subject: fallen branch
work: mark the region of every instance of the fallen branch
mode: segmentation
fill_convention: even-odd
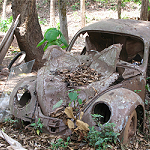
[[[23,148],[21,144],[17,141],[13,139],[6,134],[1,130],[0,131],[0,137],[1,137],[9,143],[12,149],[17,150],[28,150],[24,148]],[[9,146],[9,148],[10,148],[10,147]]]

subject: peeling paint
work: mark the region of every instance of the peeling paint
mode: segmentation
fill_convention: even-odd
[[[86,101],[86,102],[82,110],[84,112],[83,121],[87,123],[91,126],[96,126],[90,114],[98,113],[104,116],[103,123],[104,124],[108,122],[117,124],[114,130],[121,133],[125,127],[131,114],[139,105],[143,107],[144,111],[144,105],[146,77],[146,70],[148,61],[149,47],[149,43],[147,42],[150,38],[145,32],[146,30],[139,28],[141,22],[128,20],[109,20],[103,21],[86,27],[80,30],[75,36],[68,47],[67,51],[71,51],[72,46],[80,34],[86,33],[85,40],[85,46],[83,50],[86,48],[85,55],[74,55],[71,53],[66,52],[57,46],[52,46],[47,49],[44,54],[43,57],[46,61],[43,67],[38,71],[37,76],[26,79],[18,84],[14,89],[11,95],[10,104],[12,114],[17,117],[27,121],[36,121],[40,118],[45,127],[50,133],[55,135],[64,134],[70,134],[70,131],[65,124],[62,119],[51,117],[54,112],[58,110],[54,109],[53,111],[53,107],[58,101],[63,100],[63,103],[61,107],[60,112],[67,106],[70,100],[66,92],[71,89],[82,89],[79,93],[79,98]],[[93,69],[102,75],[101,76],[100,80],[92,82],[87,85],[80,86],[76,85],[68,86],[67,82],[62,81],[62,76],[57,73],[67,70],[71,73],[77,70],[78,67],[83,64]],[[27,105],[20,107],[14,103],[18,100],[15,99],[20,87],[23,87],[29,85],[28,89],[31,95],[31,99]],[[142,90],[142,92],[137,93],[133,92],[136,90]],[[136,61],[136,57],[139,57],[138,63],[133,63]],[[139,36],[144,33],[143,37]],[[137,26],[135,31],[135,23]],[[38,93],[35,96],[34,92]],[[109,26],[111,22],[112,26]]]

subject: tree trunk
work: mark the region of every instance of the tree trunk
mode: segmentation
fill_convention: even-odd
[[[148,11],[148,21],[150,21],[150,11]]]
[[[27,55],[25,59],[27,61],[29,61],[35,59],[35,61],[33,69],[37,69],[41,67],[43,64],[42,58],[44,51],[43,53],[43,49],[44,45],[41,46],[37,48],[38,43],[43,39],[41,28],[38,21],[38,17],[36,9],[36,0],[12,0],[12,9],[13,19],[16,19],[17,15],[20,14],[20,18],[18,26],[20,26],[15,30],[15,34],[18,42],[19,47],[21,51],[25,51]]]
[[[60,27],[60,29],[62,33],[69,44],[68,31],[67,23],[66,8],[66,0],[58,0],[59,12]]]
[[[80,4],[81,18],[81,27],[84,27],[86,23],[86,21],[85,17],[86,19],[85,14],[85,0],[80,0]]]
[[[6,8],[7,0],[4,0],[3,5],[3,11],[2,16],[2,20],[5,20],[6,18]]]
[[[121,19],[121,0],[118,0],[117,4],[118,3],[117,5],[119,6],[117,6],[118,12],[118,19]]]
[[[55,26],[55,0],[51,0],[50,3],[50,27],[54,28]]]
[[[143,20],[147,21],[148,17],[148,6],[149,0],[142,0],[141,10],[140,15],[140,19]]]
[[[150,21],[150,9],[148,12],[148,21]],[[149,8],[150,8],[150,1],[148,4]]]

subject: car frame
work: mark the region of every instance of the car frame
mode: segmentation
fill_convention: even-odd
[[[145,21],[134,20],[110,19],[103,20],[85,27],[78,31],[73,38],[65,52],[60,48],[56,46],[53,46],[47,49],[43,57],[46,61],[45,65],[39,70],[36,76],[28,78],[18,83],[11,94],[10,103],[10,108],[13,115],[26,121],[33,121],[37,122],[39,117],[49,133],[55,135],[66,134],[70,134],[70,129],[65,124],[62,119],[56,118],[51,115],[57,109],[52,109],[55,104],[61,99],[65,99],[66,101],[59,110],[61,112],[68,103],[69,101],[66,91],[70,89],[81,89],[79,97],[87,100],[82,110],[84,112],[83,121],[96,128],[98,131],[100,129],[93,120],[91,114],[99,114],[103,116],[102,124],[111,123],[116,124],[115,131],[120,133],[120,139],[123,143],[127,142],[129,137],[136,134],[137,125],[142,131],[144,127],[145,115],[145,109],[144,105],[146,92],[145,85],[146,87],[146,81],[150,42],[150,37],[149,33],[150,29],[150,23]],[[61,81],[60,77],[56,75],[56,70],[75,68],[83,63],[89,65],[90,61],[90,67],[94,68],[96,71],[101,72],[104,78],[100,81],[84,86],[74,86],[68,87],[67,83]],[[73,46],[75,42],[81,35],[84,37],[85,41],[83,48],[80,53],[72,57]],[[20,100],[18,100],[17,95],[22,88],[25,92],[21,96]]]

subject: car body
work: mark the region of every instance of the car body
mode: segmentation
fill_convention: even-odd
[[[46,61],[44,66],[37,72],[37,76],[31,77],[24,80],[17,84],[11,95],[10,102],[10,108],[12,113],[15,116],[24,120],[32,122],[33,120],[37,121],[40,117],[45,128],[52,134],[58,135],[59,134],[69,134],[70,130],[66,125],[61,118],[52,116],[57,111],[61,112],[69,104],[69,99],[66,91],[73,89],[82,89],[79,92],[79,98],[86,101],[82,109],[84,113],[83,117],[83,121],[87,123],[91,126],[95,126],[99,130],[100,130],[93,120],[91,114],[99,114],[103,116],[101,124],[112,123],[116,123],[115,131],[121,133],[120,139],[123,138],[123,142],[126,143],[129,136],[129,128],[131,128],[135,135],[137,124],[142,130],[144,126],[145,110],[144,105],[146,90],[145,88],[150,44],[150,23],[145,21],[106,19],[108,20],[103,20],[85,27],[78,31],[73,38],[68,47],[66,52],[57,46],[50,46],[45,52],[43,57]],[[62,81],[62,76],[57,72],[66,72],[63,70],[69,70],[69,73],[74,72],[77,68],[83,64],[95,70],[102,75],[101,76],[100,80],[84,85],[77,84],[79,85],[69,83]],[[72,54],[75,43],[79,39],[83,46],[79,54]],[[53,109],[53,106],[62,99],[65,100],[60,109]]]

